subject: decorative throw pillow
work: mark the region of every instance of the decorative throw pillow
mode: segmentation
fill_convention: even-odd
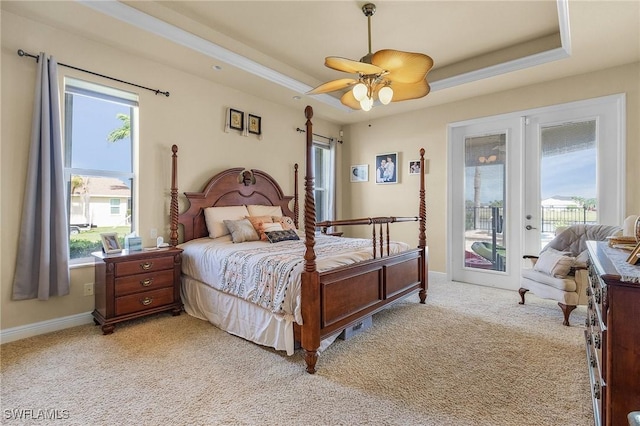
[[[533,268],[535,270],[557,278],[565,278],[574,264],[575,257],[567,255],[562,252],[551,250],[546,250],[541,253]]]
[[[247,216],[246,219],[250,221],[262,241],[267,241],[266,235],[264,235],[263,224],[268,223],[273,223],[272,216]]]
[[[229,230],[231,234],[233,243],[240,243],[248,241],[256,241],[260,239],[258,234],[249,220],[245,218],[246,219],[234,220],[224,220],[224,224],[226,225]]]
[[[279,231],[270,231],[265,233],[270,243],[275,243],[285,241],[294,240],[298,240],[300,239],[297,234],[295,230],[283,230]]]
[[[249,216],[283,216],[282,210],[280,206],[260,205],[246,205],[247,209],[249,213]]]
[[[213,207],[205,208],[204,213],[206,223],[210,238],[217,238],[221,236],[228,235],[230,232],[228,228],[224,223],[224,220],[238,220],[242,219],[246,216],[248,216],[248,209],[243,205],[241,206]]]
[[[287,216],[273,216],[272,218],[274,223],[280,223],[283,229],[286,230],[296,230],[296,227],[294,222],[293,219]]]

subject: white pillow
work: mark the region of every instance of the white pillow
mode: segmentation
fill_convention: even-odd
[[[557,251],[553,250],[547,250],[541,253],[533,268],[535,270],[557,278],[565,278],[574,264],[575,259],[576,258]]]
[[[209,232],[209,238],[216,238],[230,234],[230,231],[224,223],[224,220],[237,220],[244,219],[248,214],[248,210],[243,204],[242,206],[214,207],[205,208],[204,212],[206,225]]]
[[[255,205],[247,205],[247,209],[249,213],[248,216],[283,216],[282,210],[280,206]]]

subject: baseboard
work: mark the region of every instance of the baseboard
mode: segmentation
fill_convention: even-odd
[[[51,332],[86,324],[93,323],[93,317],[90,312],[78,314],[69,316],[12,328],[0,331],[0,344],[2,344],[18,340]]]

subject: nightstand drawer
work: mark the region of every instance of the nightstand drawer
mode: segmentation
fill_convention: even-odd
[[[147,272],[153,272],[168,269],[172,269],[174,265],[174,260],[173,256],[166,256],[164,257],[150,258],[133,261],[128,261],[117,263],[115,267],[115,275],[116,277]]]
[[[134,294],[116,298],[115,307],[115,315],[123,315],[146,310],[172,303],[174,302],[173,295],[173,288],[169,287],[147,292]]]
[[[160,272],[131,275],[115,279],[115,296],[118,297],[134,293],[138,293],[142,291],[146,291],[153,290],[165,287],[172,287],[174,283],[174,270],[165,270]]]

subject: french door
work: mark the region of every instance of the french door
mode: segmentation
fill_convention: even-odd
[[[557,227],[578,223],[620,224],[623,216],[624,196],[624,95],[616,95],[596,99],[449,125],[449,210],[447,264],[448,279],[514,290],[518,288],[523,254],[536,254],[554,235]]]

